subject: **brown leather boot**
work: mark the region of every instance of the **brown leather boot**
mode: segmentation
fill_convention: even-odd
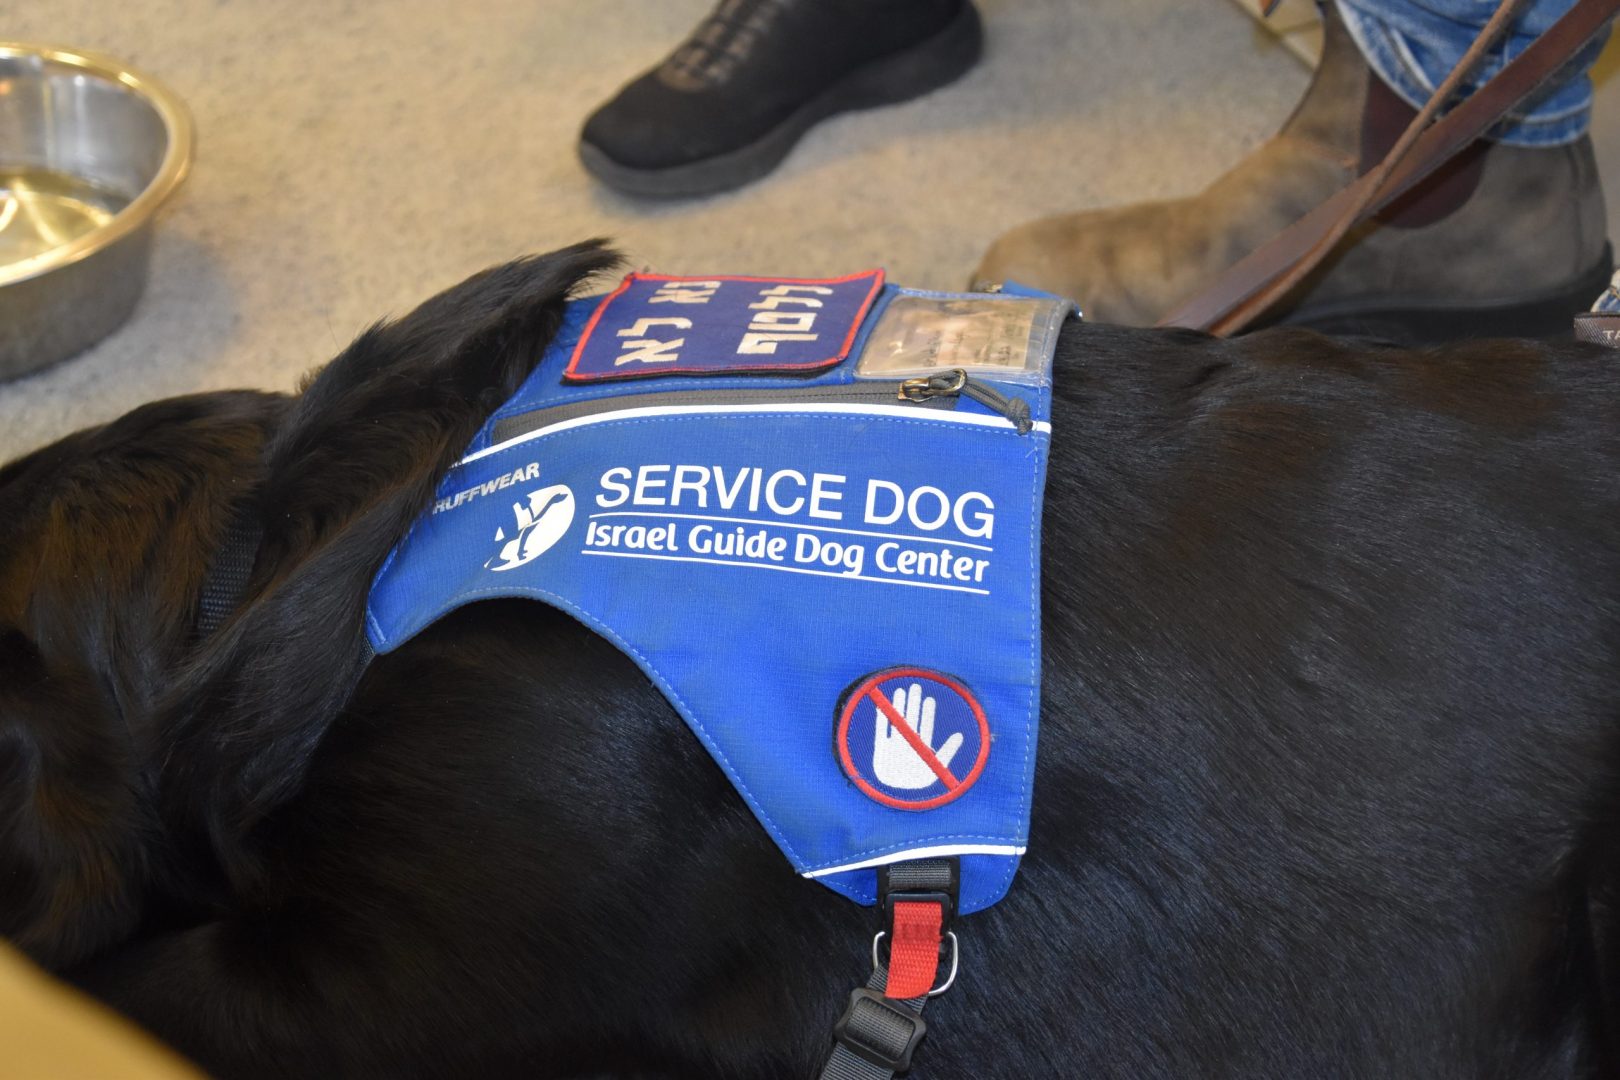
[[[1548,337],[1568,332],[1572,312],[1584,310],[1607,283],[1610,267],[1604,204],[1590,142],[1585,138],[1566,146],[1533,149],[1478,142],[1374,221],[1357,229],[1307,282],[1268,315],[1266,320],[1417,342],[1506,333]],[[1052,217],[1025,224],[1001,236],[984,256],[975,281],[1014,280],[1075,298],[1089,319],[1149,326],[1211,279],[1375,163],[1415,112],[1371,73],[1332,4],[1326,5],[1323,59],[1304,97],[1281,131],[1197,196]]]

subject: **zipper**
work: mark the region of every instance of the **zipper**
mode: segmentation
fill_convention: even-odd
[[[917,378],[907,379],[899,385],[897,397],[901,400],[920,403],[945,397],[968,396],[1012,422],[1019,435],[1026,435],[1034,426],[1028,401],[1002,394],[985,381],[972,379],[965,370],[957,368]]]
[[[1021,436],[1033,428],[1028,402],[1001,394],[981,380],[974,379],[961,369],[950,369],[927,376],[896,381],[863,381],[858,383],[785,389],[777,388],[663,391],[625,396],[612,396],[548,406],[499,418],[490,432],[490,445],[496,445],[562,421],[630,408],[706,404],[789,404],[811,402],[852,403],[904,403],[921,408],[955,409],[961,397],[970,397],[1012,422]]]

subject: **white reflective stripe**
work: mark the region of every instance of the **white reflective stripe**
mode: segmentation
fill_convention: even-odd
[[[1027,849],[1021,846],[995,845],[943,845],[910,849],[862,861],[805,872],[801,876],[808,878],[817,878],[849,871],[875,867],[903,861],[959,855],[996,855],[1021,856]]]
[[[999,416],[893,405],[846,403],[783,403],[634,407],[564,420],[513,438],[466,456],[458,463],[464,465],[546,435],[593,424],[619,420],[675,415],[759,413],[818,413],[862,415],[900,416],[909,419],[955,423],[984,427],[1017,429],[1012,421]],[[1050,421],[1035,421],[1033,431],[1051,434]]]

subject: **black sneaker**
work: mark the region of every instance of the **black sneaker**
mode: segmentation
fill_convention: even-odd
[[[812,125],[835,113],[907,101],[952,82],[974,66],[982,52],[981,22],[971,0],[724,0],[662,64],[633,81],[589,118],[581,135],[580,156],[587,169],[607,185],[632,195],[669,197],[705,195],[732,189],[770,173]]]

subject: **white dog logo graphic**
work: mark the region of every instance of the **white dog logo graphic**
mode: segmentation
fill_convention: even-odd
[[[508,541],[503,530],[498,530],[495,538],[497,542],[505,541],[498,555],[485,562],[484,568],[499,572],[513,569],[527,564],[555,545],[571,526],[575,513],[575,499],[571,489],[560,483],[529,493],[529,506],[513,503],[518,532]]]

